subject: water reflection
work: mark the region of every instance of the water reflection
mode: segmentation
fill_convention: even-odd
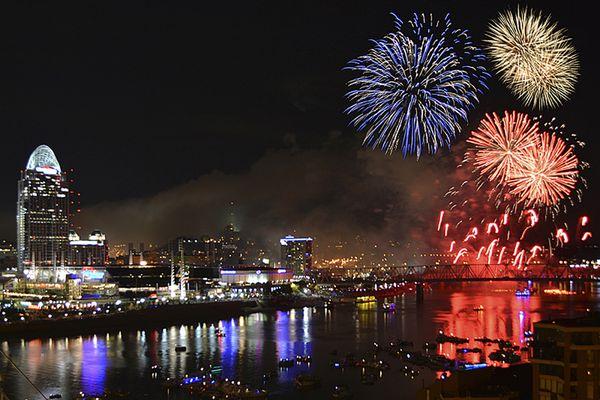
[[[273,398],[305,398],[293,389],[291,382],[298,373],[308,370],[320,376],[323,382],[322,388],[314,392],[314,398],[329,398],[331,387],[342,382],[351,387],[356,397],[398,398],[397,385],[402,384],[404,398],[414,398],[415,391],[429,378],[425,370],[416,381],[392,372],[401,367],[397,360],[389,360],[393,369],[372,387],[363,386],[354,372],[334,370],[330,367],[336,349],[341,356],[349,352],[360,355],[371,349],[374,342],[384,343],[396,339],[412,340],[419,348],[424,341],[433,341],[438,331],[470,338],[469,347],[482,346],[472,340],[477,337],[508,339],[520,345],[525,341],[524,333],[540,318],[580,315],[587,308],[597,308],[598,289],[595,285],[555,284],[533,287],[540,294],[528,298],[514,296],[516,283],[480,283],[459,285],[436,285],[426,294],[424,303],[417,304],[412,294],[395,298],[396,313],[385,312],[375,303],[339,307],[333,310],[309,308],[243,316],[212,323],[208,322],[131,332],[120,332],[85,337],[3,342],[1,346],[23,370],[46,394],[59,393],[67,400],[80,391],[100,394],[107,389],[129,391],[132,398],[173,399],[151,373],[151,365],[160,365],[167,376],[179,376],[210,364],[223,366],[223,376],[246,382],[257,387],[262,385],[262,376],[265,372],[278,370],[278,359],[311,354],[314,363],[280,371],[279,376],[268,386]],[[0,366],[5,373],[4,384],[10,399],[35,399],[36,392],[4,359]],[[483,346],[483,355],[470,353],[459,356],[473,363],[485,359],[496,347]],[[570,296],[558,296],[542,294],[547,287],[568,290],[579,294]],[[445,344],[438,347],[438,351],[451,357],[456,357],[456,345]],[[186,352],[175,352],[175,346],[186,346]],[[221,329],[225,336],[217,335],[217,328]]]
[[[106,371],[108,367],[107,349],[106,344],[104,339],[99,339],[96,335],[91,339],[83,340],[80,353],[81,355],[81,383],[82,391],[87,394],[100,394],[104,393],[105,387]]]

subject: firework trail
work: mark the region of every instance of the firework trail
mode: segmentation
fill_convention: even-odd
[[[349,90],[347,97],[350,103],[345,112],[353,116],[351,123],[360,131],[365,133],[364,144],[372,148],[380,148],[390,154],[400,148],[403,156],[414,154],[418,157],[424,152],[435,153],[439,148],[448,147],[467,119],[467,112],[478,103],[477,95],[485,86],[485,81],[489,75],[483,66],[484,56],[480,49],[474,46],[467,31],[452,28],[449,16],[440,21],[415,14],[407,24],[395,16],[396,31],[374,42],[374,47],[365,55],[350,61],[347,69],[358,72],[360,76],[348,82]]]
[[[540,109],[549,107],[554,108],[562,104],[573,93],[579,72],[579,63],[576,50],[571,41],[549,16],[545,17],[526,8],[519,8],[515,11],[507,11],[502,13],[491,23],[485,40],[490,58],[501,79],[524,104]]]
[[[473,226],[466,229],[453,227],[446,238],[440,231],[440,245],[454,264],[464,263],[477,265],[481,264],[494,265],[498,267],[511,265],[515,267],[527,269],[527,266],[539,264],[547,262],[550,255],[549,249],[535,240],[548,236],[546,226],[539,226],[539,218],[534,210],[527,210],[507,223],[502,223],[505,214],[494,214],[485,216],[478,226]],[[552,236],[556,246],[561,247],[569,244],[569,235],[566,228],[558,228]],[[591,232],[586,231],[580,238],[581,242],[589,240],[592,236]],[[445,217],[449,221],[453,220],[456,216],[446,212]],[[462,247],[456,248],[457,238],[462,243]]]

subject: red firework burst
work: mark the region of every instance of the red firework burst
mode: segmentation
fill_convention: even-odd
[[[486,115],[476,130],[472,132],[467,142],[474,146],[473,165],[481,177],[493,182],[505,183],[522,167],[523,155],[526,151],[536,148],[539,141],[538,123],[532,121],[528,115],[521,113],[505,111],[504,115],[501,119],[496,113]]]
[[[544,206],[550,208],[569,196],[577,184],[579,171],[578,167],[579,163],[577,158],[572,149],[558,136],[544,132],[539,137],[539,145],[528,147],[521,156],[519,162],[520,168],[516,169],[508,180],[508,184],[511,188],[511,194],[515,195],[520,203],[527,207]]]

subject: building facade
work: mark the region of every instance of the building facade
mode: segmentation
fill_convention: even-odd
[[[313,239],[308,237],[296,237],[288,235],[280,240],[281,250],[281,266],[286,269],[291,270],[297,275],[304,275],[312,269],[313,249]]]
[[[223,267],[236,266],[242,262],[242,251],[240,232],[235,228],[233,224],[228,224],[220,235],[219,241],[218,264]]]
[[[282,282],[289,282],[293,277],[293,271],[281,268],[280,269],[272,268],[263,268],[255,266],[239,266],[220,270],[220,282],[230,285],[251,284],[256,284]]]
[[[98,230],[94,230],[89,236],[87,240],[82,240],[79,235],[72,231],[69,234],[68,259],[68,265],[73,266],[87,266],[102,267],[106,266],[108,257],[108,249],[105,234]]]
[[[582,318],[546,321],[541,321],[534,324],[534,352],[532,361],[533,369],[533,400],[568,399],[600,399],[600,317],[586,317]]]
[[[35,149],[29,158],[25,169],[21,173],[18,183],[17,204],[17,264],[19,272],[38,267],[54,267],[64,264],[67,254],[69,226],[69,193],[68,182],[53,151],[47,145],[41,145]]]

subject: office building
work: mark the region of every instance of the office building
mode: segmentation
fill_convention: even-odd
[[[236,266],[242,262],[242,254],[243,250],[241,244],[242,243],[239,231],[235,228],[233,224],[228,224],[223,231],[219,239],[219,251],[218,262],[220,266]]]
[[[21,170],[21,175],[18,184],[17,207],[17,258],[18,269],[21,273],[26,269],[33,270],[38,267],[55,267],[59,265],[64,265],[68,244],[69,222],[69,193],[68,182],[54,153],[47,145],[41,145],[35,149],[29,158],[25,170]]]
[[[591,317],[541,321],[534,324],[534,351],[532,360],[533,370],[533,400],[568,399],[600,399],[600,316]]]
[[[280,240],[281,250],[281,267],[294,271],[294,274],[299,275],[305,275],[312,269],[313,245],[313,239],[308,237],[296,237],[288,235]]]

